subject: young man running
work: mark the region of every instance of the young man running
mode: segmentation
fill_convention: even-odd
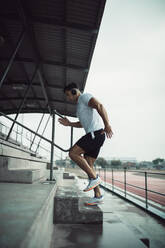
[[[79,120],[78,122],[71,122],[66,118],[59,118],[59,121],[62,125],[80,128],[84,127],[86,134],[82,138],[78,140],[74,146],[70,149],[69,154],[70,158],[82,169],[87,173],[89,180],[89,185],[84,189],[84,193],[91,190],[94,189],[94,197],[86,205],[96,205],[103,202],[103,197],[100,191],[99,185],[101,181],[100,177],[96,173],[94,169],[94,163],[105,140],[105,133],[107,138],[111,138],[113,134],[111,127],[109,123],[107,112],[101,103],[89,93],[84,93],[82,94],[75,83],[72,83],[64,88],[64,92],[66,95],[69,101],[77,103],[77,116]]]

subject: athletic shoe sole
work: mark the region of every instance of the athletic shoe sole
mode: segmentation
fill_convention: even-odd
[[[102,201],[100,202],[95,202],[91,203],[87,202],[83,204],[86,206],[94,206],[105,203]]]
[[[100,183],[101,185],[101,181],[98,182],[98,183],[91,187],[82,191],[87,192],[93,189],[99,185]]]

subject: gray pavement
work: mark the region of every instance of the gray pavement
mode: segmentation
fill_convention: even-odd
[[[39,213],[43,213],[43,206],[48,204],[48,199],[52,190],[53,190],[56,184],[42,184],[40,182],[33,184],[28,184],[6,183],[0,183],[0,248],[19,248],[21,244],[27,235],[36,219]],[[40,221],[38,217],[36,223],[38,226],[34,227],[39,229]],[[33,235],[35,233],[33,230]]]
[[[157,248],[165,248],[165,226],[161,222],[147,214],[146,212],[127,202],[115,195],[102,189],[102,193],[104,194],[104,204],[99,205],[103,212],[103,225],[99,224],[57,224],[53,225],[53,197],[51,197],[52,201],[48,202],[48,199],[54,187],[54,184],[42,184],[40,182],[33,184],[0,183],[0,248],[18,248],[26,235],[27,237],[27,242],[32,240],[32,242],[23,247],[40,248],[79,248],[83,247],[98,248],[129,248],[127,247],[136,248],[144,247]],[[93,192],[83,193],[83,189],[87,181],[83,179],[78,181],[80,196],[93,197]],[[59,187],[77,186],[75,183],[73,186],[74,180],[59,180]],[[40,215],[41,221],[39,218],[33,223],[38,213],[42,213]],[[149,246],[144,246],[141,239],[145,240],[146,244],[149,243]],[[27,235],[33,224],[33,230]],[[47,240],[48,235],[50,235],[50,240]],[[45,205],[45,211],[41,211]],[[36,239],[38,244],[36,247]],[[33,239],[35,235],[37,238]]]
[[[165,248],[165,227],[163,223],[151,216],[146,212],[130,203],[127,202],[115,195],[102,189],[102,193],[104,194],[104,204],[99,205],[103,212],[103,225],[83,224],[57,224],[54,226],[54,230],[52,238],[51,248],[82,248],[86,247],[95,248],[126,248],[130,247],[136,248],[140,247],[161,248]],[[85,185],[85,180],[80,180],[80,189],[83,189]],[[92,197],[94,192],[89,192],[87,193],[81,193]],[[146,243],[144,245],[141,240]]]

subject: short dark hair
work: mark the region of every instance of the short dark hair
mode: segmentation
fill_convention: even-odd
[[[73,82],[71,83],[66,86],[65,85],[64,92],[65,93],[67,91],[69,91],[73,89],[74,88],[78,89],[77,85],[75,85],[77,84]]]

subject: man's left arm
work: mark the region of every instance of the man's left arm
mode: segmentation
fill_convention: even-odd
[[[104,107],[96,98],[93,97],[89,100],[88,105],[90,107],[96,109],[99,114],[101,117],[103,121],[105,126],[104,131],[106,134],[107,138],[111,138],[113,134],[111,127],[109,123],[108,115],[107,112]]]

